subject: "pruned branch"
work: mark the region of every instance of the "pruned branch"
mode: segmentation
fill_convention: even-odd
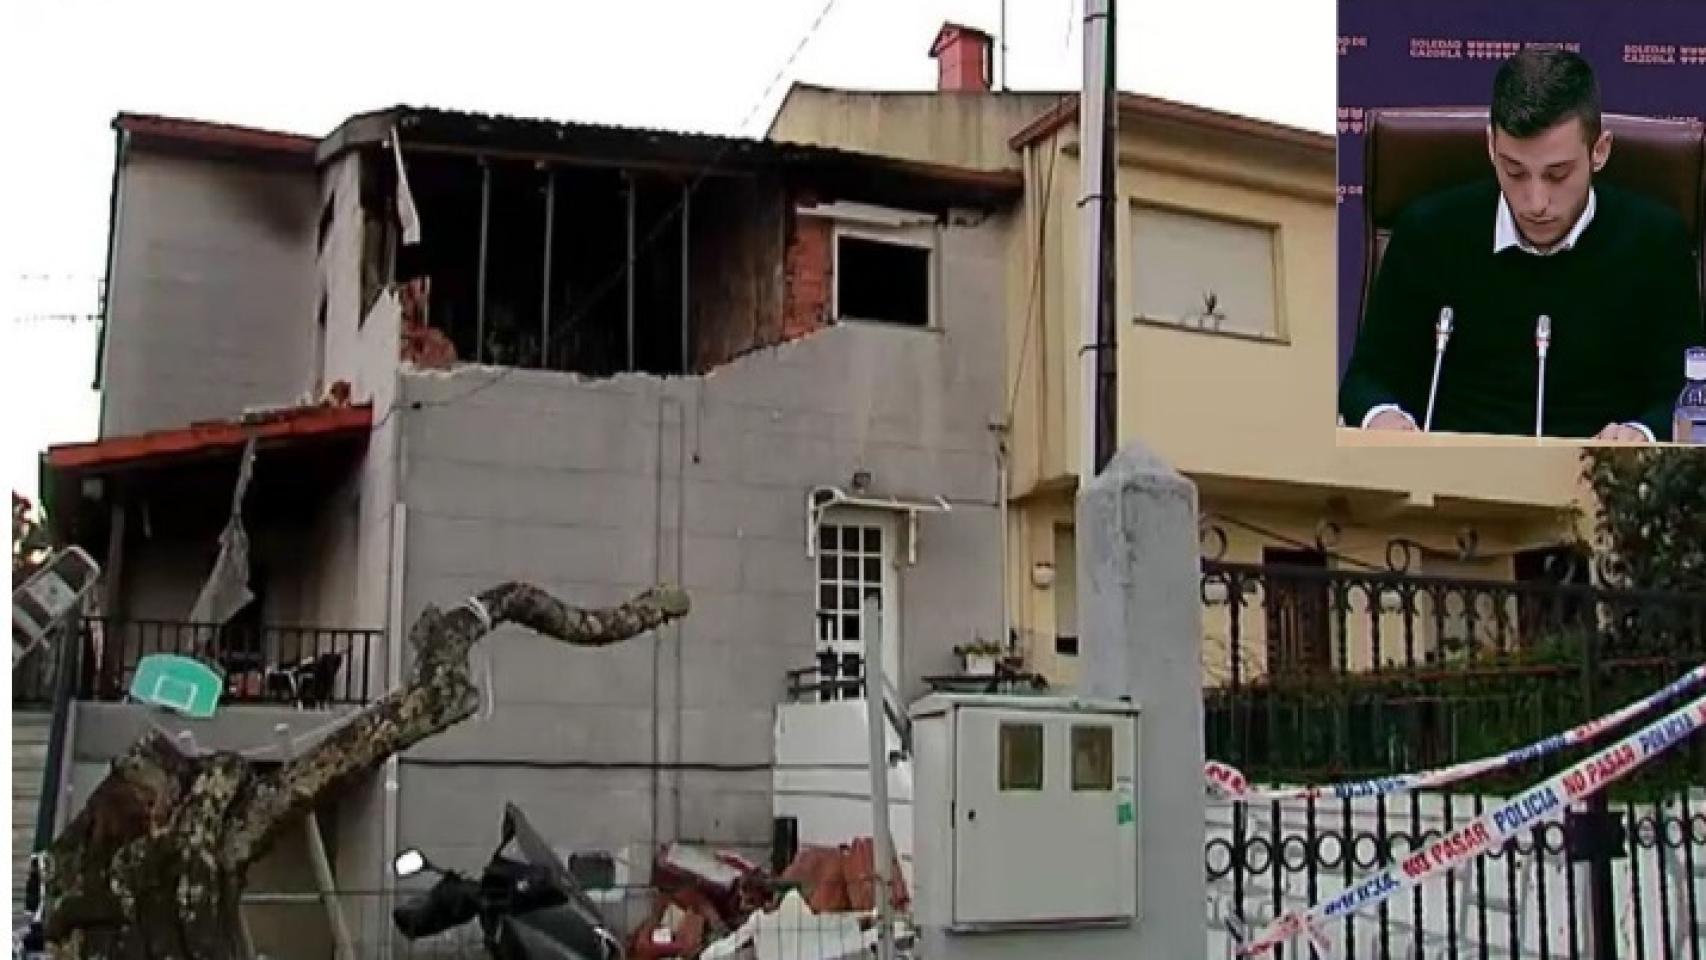
[[[247,865],[263,854],[279,831],[303,817],[326,796],[391,757],[475,714],[480,706],[478,689],[471,680],[468,656],[473,646],[498,626],[511,622],[573,646],[605,646],[644,633],[688,613],[688,596],[677,588],[656,588],[612,609],[587,610],[567,605],[538,587],[511,581],[484,591],[474,601],[443,614],[430,606],[417,621],[410,637],[418,658],[410,683],[369,707],[303,755],[259,783],[242,826],[230,834],[226,855],[230,862]]]
[[[688,613],[690,601],[680,589],[660,586],[614,608],[587,610],[567,605],[536,586],[512,582],[493,587],[448,613],[429,606],[411,627],[410,640],[417,656],[407,684],[362,711],[295,760],[263,776],[236,752],[189,758],[159,732],[144,737],[119,759],[51,849],[47,936],[65,956],[229,957],[237,950],[231,932],[244,875],[283,831],[300,822],[316,806],[389,758],[473,715],[480,707],[479,691],[470,678],[468,656],[473,646],[499,626],[511,622],[572,646],[603,647],[657,628]]]

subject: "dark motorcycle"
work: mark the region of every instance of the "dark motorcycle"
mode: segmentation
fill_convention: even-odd
[[[394,866],[397,877],[409,877],[426,871],[440,876],[432,888],[395,908],[392,916],[398,931],[411,940],[437,935],[478,919],[486,948],[493,960],[618,960],[622,954],[619,938],[607,928],[597,909],[564,865],[513,804],[506,804],[500,842],[478,880],[433,866],[420,851],[410,848],[397,856]],[[504,854],[513,841],[514,855]]]

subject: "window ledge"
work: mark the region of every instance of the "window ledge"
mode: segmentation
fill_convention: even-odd
[[[1287,337],[1271,334],[1257,334],[1240,331],[1209,329],[1190,325],[1171,320],[1143,315],[1132,317],[1132,322],[1137,325],[1180,332],[1256,343],[1275,346],[1291,346],[1291,341]]]
[[[835,325],[841,325],[892,330],[921,334],[931,334],[940,335],[945,332],[940,326],[936,325],[919,326],[896,322],[843,316],[835,319]]]

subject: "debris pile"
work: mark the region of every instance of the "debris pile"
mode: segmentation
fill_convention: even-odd
[[[832,960],[863,955],[875,942],[876,889],[874,843],[863,836],[838,847],[804,846],[778,878],[738,853],[673,842],[659,851],[652,864],[653,904],[644,919],[630,934],[627,955],[636,960],[746,958],[761,960]],[[897,859],[891,870],[890,901],[897,916],[910,908],[910,897]]]

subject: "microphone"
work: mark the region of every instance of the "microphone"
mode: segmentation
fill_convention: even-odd
[[[1538,439],[1543,436],[1543,422],[1545,387],[1546,363],[1551,337],[1551,319],[1547,314],[1541,314],[1537,319],[1535,331],[1535,341],[1537,349],[1538,367],[1538,374],[1535,419],[1535,435]]]
[[[1436,348],[1429,393],[1423,428],[1424,433],[1431,431],[1431,424],[1437,396],[1438,385],[1445,351],[1452,332],[1454,314],[1452,306],[1445,306],[1441,308],[1435,331]]]

